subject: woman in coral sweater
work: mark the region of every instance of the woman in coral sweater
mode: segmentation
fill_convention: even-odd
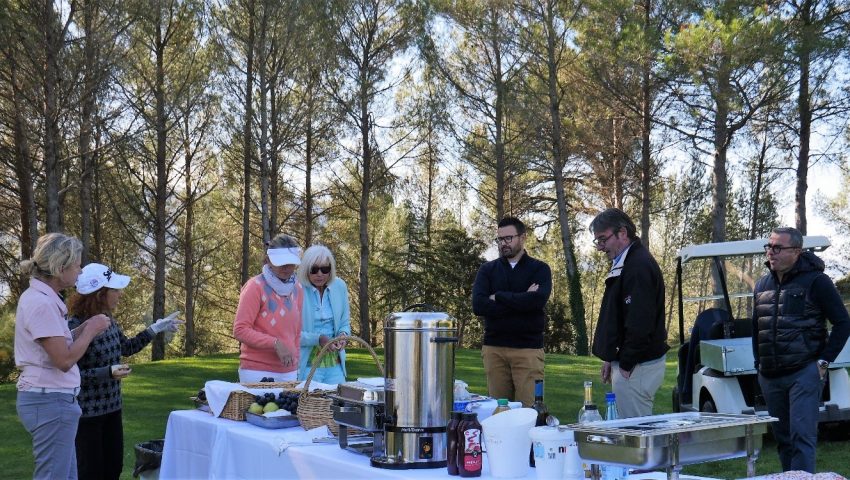
[[[296,279],[295,270],[300,263],[301,249],[293,238],[284,234],[278,234],[268,244],[262,273],[248,280],[242,288],[233,329],[234,336],[241,344],[239,375],[240,382],[259,382],[263,377],[272,378],[276,381],[294,381],[297,375],[300,344],[303,292]]]

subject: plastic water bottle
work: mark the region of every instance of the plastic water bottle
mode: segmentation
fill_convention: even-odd
[[[628,476],[628,468],[614,465],[602,465],[601,470],[602,480],[625,480]],[[614,392],[606,392],[606,420],[616,420],[619,418],[616,404],[616,398]]]
[[[497,406],[492,413],[492,415],[495,415],[502,412],[511,410],[510,409],[508,399],[504,398],[499,398],[497,401]]]

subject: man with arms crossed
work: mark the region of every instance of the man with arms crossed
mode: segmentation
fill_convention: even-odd
[[[525,407],[531,406],[534,400],[534,381],[544,379],[544,332],[546,324],[544,308],[552,289],[551,271],[547,263],[531,257],[525,250],[526,226],[516,217],[506,217],[498,223],[496,242],[501,257],[481,265],[473,286],[473,310],[475,314],[484,318],[484,337],[482,349],[482,356],[490,396],[521,401]]]

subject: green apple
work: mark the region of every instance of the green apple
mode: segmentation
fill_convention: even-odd
[[[262,409],[264,413],[268,413],[273,412],[279,410],[279,409],[278,405],[274,402],[268,402]]]
[[[264,408],[258,403],[254,402],[249,406],[248,411],[249,412],[255,414],[262,415],[264,412]]]

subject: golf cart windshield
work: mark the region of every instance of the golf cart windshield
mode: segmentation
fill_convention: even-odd
[[[680,343],[684,343],[685,333],[690,332],[700,313],[713,308],[716,317],[725,321],[722,332],[716,332],[712,337],[731,338],[734,334],[734,324],[747,322],[751,314],[752,304],[752,293],[755,281],[766,273],[764,245],[768,243],[767,239],[751,240],[694,245],[682,248],[678,253],[677,276],[679,300],[679,333]],[[804,237],[803,248],[821,251],[830,245],[829,240],[821,235]]]

